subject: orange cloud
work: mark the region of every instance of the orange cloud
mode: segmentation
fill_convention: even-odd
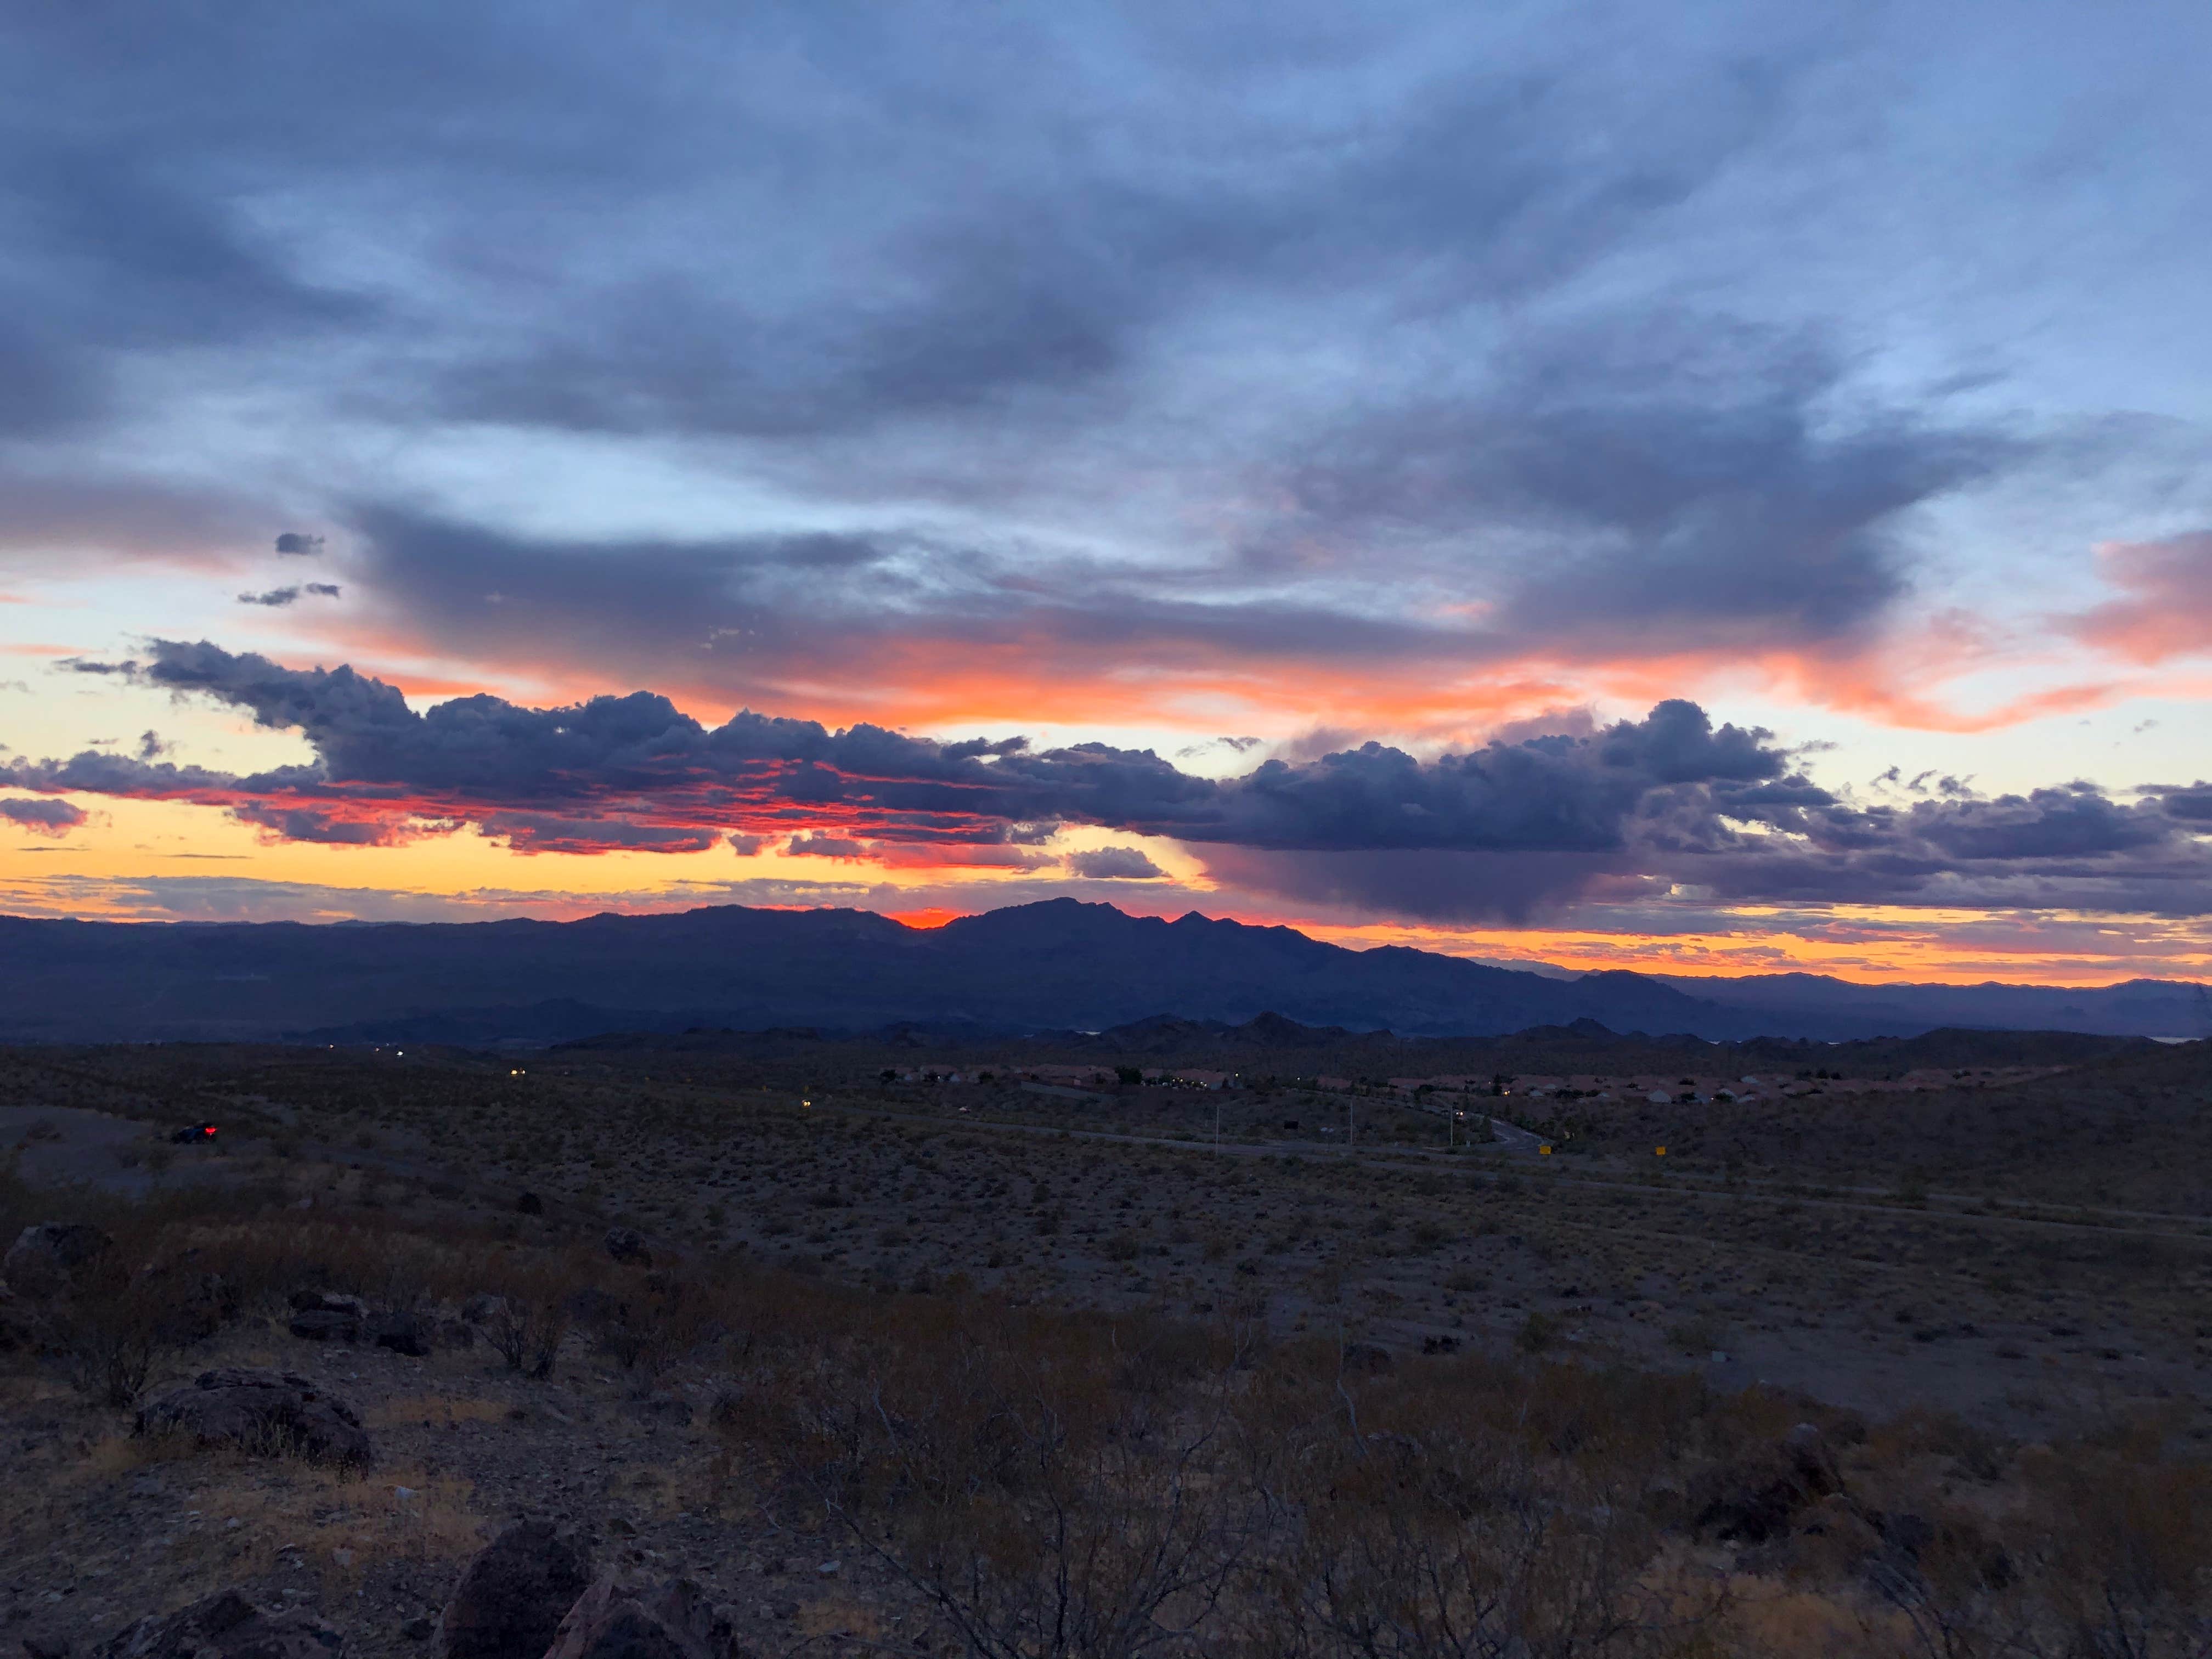
[[[2095,550],[2102,575],[2130,596],[2099,605],[2068,625],[2069,631],[2088,644],[2130,661],[2154,665],[2178,657],[2212,653],[2212,530],[2147,542],[2103,544]]]

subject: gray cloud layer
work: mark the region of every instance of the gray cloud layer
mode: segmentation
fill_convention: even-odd
[[[1853,232],[1803,181],[1814,156],[1902,213],[1887,178],[1927,179],[1923,157],[1888,155],[1858,117],[1910,40],[1753,9],[1694,31],[1629,5],[1590,19],[1443,7],[1211,9],[678,8],[622,30],[497,2],[453,14],[404,4],[376,17],[246,3],[215,17],[143,12],[127,32],[51,7],[0,21],[0,184],[15,233],[0,276],[0,427],[55,451],[23,477],[87,479],[25,534],[137,544],[98,503],[121,492],[204,396],[278,410],[261,526],[323,522],[341,536],[385,638],[620,682],[678,653],[691,684],[779,699],[831,649],[864,673],[915,681],[982,644],[1037,676],[1139,650],[1173,667],[1220,659],[1419,664],[1467,669],[1536,652],[1568,662],[1689,652],[1850,653],[1911,616],[1925,510],[2049,460],[2054,448],[1948,395],[1950,363],[1869,375],[1871,342],[1797,259]],[[522,458],[555,476],[577,440],[757,499],[742,509],[703,503],[679,533],[606,527],[557,540],[488,498]],[[1894,233],[1920,258],[1936,234],[1985,258],[1963,228],[1911,223]],[[227,535],[255,520],[227,494],[200,512]],[[319,536],[290,529],[276,550],[312,555]],[[17,493],[0,478],[0,552]]]
[[[910,847],[989,849],[980,861],[1030,863],[1040,825],[1075,823],[1172,838],[1198,848],[1221,876],[1251,889],[1437,916],[1526,915],[1577,897],[1695,889],[1706,898],[2212,912],[2212,784],[2148,788],[2129,802],[2081,782],[1985,799],[1955,792],[1900,805],[1860,805],[1817,786],[1765,732],[1713,724],[1692,702],[1661,702],[1643,720],[1424,759],[1374,743],[1297,763],[1273,759],[1238,778],[1194,777],[1153,754],[1091,744],[1036,751],[1020,739],[942,744],[864,725],[843,729],[747,713],[708,729],[650,692],[538,710],[478,695],[415,712],[395,688],[349,669],[300,671],[202,642],[156,641],[146,663],[81,665],[246,710],[259,726],[303,733],[317,761],[246,778],[91,750],[65,761],[15,762],[2,776],[27,790],[170,797],[219,805],[280,837],[370,844],[472,824],[524,851],[703,850],[722,837],[795,830],[789,851],[845,858]],[[1115,848],[1072,858],[1073,872],[1097,878],[1158,873],[1139,849]]]

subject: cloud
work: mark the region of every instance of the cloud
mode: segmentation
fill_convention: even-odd
[[[308,583],[300,586],[289,586],[255,593],[241,593],[237,596],[240,603],[258,606],[282,607],[291,605],[304,595],[335,599],[340,597],[342,590],[338,586],[326,583]]]
[[[2178,657],[2212,653],[2212,531],[2201,531],[2154,541],[2106,544],[2097,550],[2101,574],[2114,586],[2127,591],[2127,597],[2106,603],[2065,624],[2070,632],[2088,644],[2136,663],[2154,664]]]
[[[857,859],[865,856],[870,849],[859,840],[815,832],[793,837],[783,850],[791,856],[815,856],[842,859]]]
[[[693,853],[706,851],[724,837],[716,828],[663,825],[633,822],[618,817],[576,818],[541,812],[503,811],[486,814],[476,820],[480,834],[502,841],[514,851],[525,854],[556,853],[599,854],[622,851]]]
[[[2202,838],[2207,786],[2147,787],[2129,801],[2083,781],[1985,799],[1958,787],[1862,805],[1817,786],[1768,732],[1714,721],[1695,703],[1670,699],[1638,720],[1422,758],[1374,742],[1218,780],[1187,774],[1154,754],[1091,743],[1037,750],[1019,738],[946,744],[861,725],[842,729],[745,712],[709,728],[650,692],[536,709],[478,695],[414,711],[396,688],[349,668],[298,670],[209,644],[154,641],[147,662],[112,666],[151,686],[215,699],[309,740],[315,762],[244,777],[89,750],[64,761],[13,761],[0,775],[20,788],[196,800],[288,838],[378,846],[472,825],[524,852],[700,851],[725,837],[782,837],[787,853],[912,866],[1045,867],[1045,825],[1082,824],[1176,840],[1198,851],[1218,878],[1253,890],[1415,915],[1521,917],[1590,898],[1694,891],[1725,900],[2124,909],[2179,915],[2212,913],[2212,844]],[[1097,879],[1144,876],[1119,848],[1066,868]]]
[[[2027,459],[2031,447],[1996,428],[1938,426],[1922,415],[1875,407],[1846,425],[1832,410],[1846,366],[1817,342],[1710,318],[1638,311],[1528,331],[1502,356],[1490,380],[1456,394],[1362,409],[1317,440],[1314,454],[1292,477],[1301,512],[1283,526],[1303,541],[1355,545],[1384,538],[1409,576],[1492,563],[1485,629],[1529,653],[1567,659],[1849,647],[1887,617],[1908,587],[1905,527],[1913,510]],[[1516,556],[1492,562],[1475,553],[1486,544]]]
[[[1069,854],[1063,863],[1072,875],[1091,879],[1155,879],[1167,875],[1142,849],[1132,847],[1113,846]]]
[[[1864,119],[1905,78],[1921,99],[1988,66],[1880,19],[1842,34],[1788,8],[1733,9],[1709,29],[1670,28],[1658,11],[1400,8],[1115,20],[1082,7],[986,16],[928,3],[830,21],[803,5],[690,13],[619,35],[504,5],[453,19],[246,12],[217,24],[146,18],[127,41],[52,10],[3,25],[21,130],[0,160],[13,236],[0,320],[0,431],[40,450],[0,482],[0,554],[211,558],[226,547],[308,557],[340,541],[361,641],[574,686],[650,683],[696,707],[778,706],[846,720],[1026,717],[1123,729],[1169,708],[1258,731],[1256,706],[1328,708],[1358,732],[1470,732],[1586,695],[1684,687],[1715,667],[1838,702],[1891,676],[1838,671],[1918,623],[1929,512],[2051,457],[1960,390],[1980,334],[2016,342],[2005,191],[1962,204],[1954,161],[1882,135],[1947,130],[1919,103],[1894,123]],[[1895,275],[1933,259],[1949,310],[1899,351]],[[2149,140],[2105,136],[2069,179],[2172,173]],[[246,477],[164,521],[155,478],[187,478],[218,453]],[[104,457],[145,456],[134,503],[102,501]],[[247,410],[268,441],[239,446],[208,427]],[[2074,203],[2124,215],[2148,196],[2109,189]],[[2111,290],[2116,314],[2165,314]],[[653,485],[601,489],[610,466]],[[2084,234],[2068,254],[2130,243]]]
[[[0,818],[36,834],[58,837],[87,822],[88,814],[68,801],[54,799],[0,799]]]

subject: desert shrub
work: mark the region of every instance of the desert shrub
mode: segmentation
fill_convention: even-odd
[[[1540,1352],[1549,1347],[1557,1336],[1556,1321],[1540,1310],[1532,1310],[1528,1313],[1515,1337],[1516,1345],[1524,1352],[1533,1354]]]
[[[578,1274],[571,1263],[514,1261],[489,1278],[495,1299],[481,1328],[487,1340],[508,1369],[540,1379],[552,1376],[572,1318]]]
[[[650,1376],[657,1376],[671,1360],[696,1348],[717,1325],[708,1294],[698,1282],[654,1272],[641,1285],[624,1285],[602,1316],[599,1347],[626,1369],[642,1369]]]
[[[1727,1337],[1726,1328],[1717,1319],[1707,1315],[1695,1315],[1679,1321],[1668,1327],[1666,1334],[1669,1346],[1678,1352],[1688,1355],[1700,1355],[1721,1349]]]
[[[156,1361],[176,1343],[177,1334],[170,1322],[170,1288],[155,1275],[132,1273],[117,1249],[79,1272],[75,1290],[56,1320],[56,1331],[64,1353],[66,1374],[72,1388],[87,1398],[110,1408],[126,1409],[135,1405],[146,1387]]]

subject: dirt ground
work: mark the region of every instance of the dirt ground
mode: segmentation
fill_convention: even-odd
[[[1159,1088],[1087,1100],[990,1084],[884,1085],[873,1063],[790,1067],[615,1066],[585,1059],[248,1050],[14,1053],[0,1061],[0,1130],[18,1217],[134,1203],[342,1218],[538,1249],[596,1251],[608,1226],[636,1228],[658,1261],[710,1276],[752,1262],[880,1297],[970,1289],[1024,1306],[1257,1323],[1278,1337],[1378,1346],[1402,1364],[1457,1352],[1693,1375],[1723,1394],[1764,1386],[1875,1417],[1919,1406],[1954,1412],[2014,1443],[2054,1443],[2130,1414],[2157,1413],[2179,1447],[2212,1443],[2204,1382],[2212,1357],[2212,1225],[2189,1211],[2057,1204],[2040,1173],[2019,1197],[1929,1188],[1871,1164],[1793,1182],[1786,1168],[1537,1154],[1526,1134],[1445,1150],[1440,1118],[1358,1099],[1360,1147],[1282,1138],[1344,1101],[1316,1091],[1229,1103]],[[705,1430],[718,1385],[712,1364],[672,1365],[651,1389],[574,1338],[552,1382],[524,1382],[477,1345],[422,1357],[298,1340],[266,1304],[208,1341],[165,1357],[149,1394],[218,1364],[264,1364],[323,1377],[360,1410],[383,1448],[370,1479],[164,1454],[70,1392],[51,1365],[21,1365],[5,1378],[0,1636],[103,1629],[216,1581],[347,1613],[359,1654],[416,1651],[406,1623],[434,1613],[465,1555],[505,1516],[550,1512],[596,1536],[611,1559],[698,1576],[775,1651],[821,1631],[889,1631],[899,1596],[828,1540],[729,1509],[726,1453]],[[225,1125],[215,1144],[170,1147],[167,1130],[206,1117]]]

